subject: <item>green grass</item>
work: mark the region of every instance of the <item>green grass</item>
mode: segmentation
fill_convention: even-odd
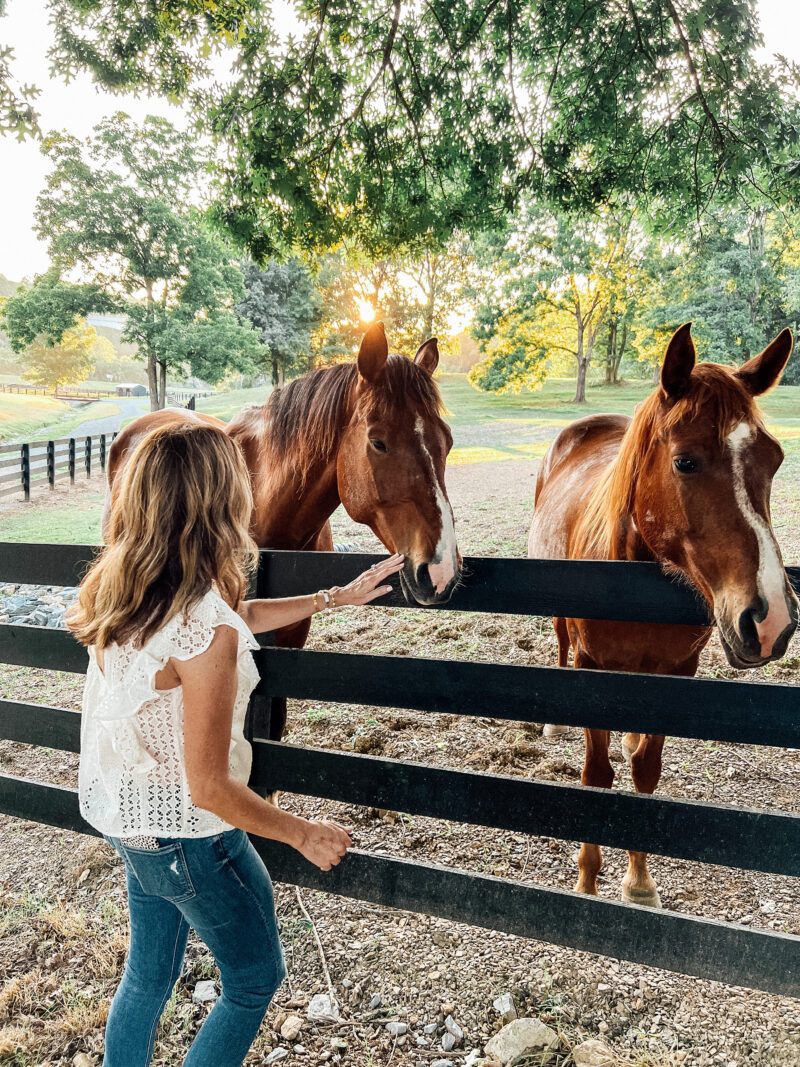
[[[100,530],[104,493],[100,490],[96,496],[71,503],[62,507],[38,508],[34,504],[14,514],[2,517],[2,541],[18,543],[31,542],[59,544],[100,544],[102,539]]]
[[[247,404],[254,403],[262,404],[266,401],[272,390],[272,386],[261,386],[252,388],[217,394],[211,397],[199,398],[196,402],[196,410],[213,415],[227,422]]]
[[[106,417],[121,413],[119,406],[109,401],[98,401],[77,405],[39,396],[0,394],[0,442],[21,438],[32,440],[41,437],[43,429],[52,429],[59,437],[68,435],[70,430],[91,419]]]

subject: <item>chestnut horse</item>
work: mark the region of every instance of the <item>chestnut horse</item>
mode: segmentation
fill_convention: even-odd
[[[784,456],[779,443],[765,428],[754,399],[776,384],[790,355],[793,337],[787,328],[767,348],[736,371],[711,363],[698,363],[688,323],[677,330],[668,345],[659,388],[637,408],[633,416],[595,415],[580,419],[560,432],[543,460],[538,478],[528,548],[528,557],[658,561],[666,570],[686,576],[707,601],[729,663],[739,669],[758,667],[783,655],[798,622],[798,601],[790,587],[770,521],[769,499],[772,479]],[[554,620],[559,649],[559,666],[567,666],[570,646],[576,668],[693,676],[713,627],[648,624],[564,618]],[[660,779],[663,736],[628,734],[622,740],[636,792],[653,793]],[[582,784],[610,788],[615,775],[608,755],[610,731],[585,729],[586,753]],[[661,906],[644,852],[629,852],[629,865],[622,884],[622,899],[639,904]],[[597,845],[584,843],[579,854],[577,891],[596,895],[602,853]]]
[[[401,552],[407,557],[400,579],[407,602],[429,605],[447,602],[458,583],[461,562],[456,543],[453,514],[445,488],[444,471],[453,436],[441,416],[441,400],[433,375],[439,361],[436,338],[424,342],[413,360],[390,354],[382,323],[377,322],[365,333],[356,362],[319,369],[273,392],[265,404],[248,406],[223,428],[242,449],[251,478],[254,501],[251,533],[261,548],[330,551],[334,548],[328,519],[341,502],[353,520],[369,526],[390,552]],[[181,409],[146,414],[130,423],[111,444],[108,472],[111,493],[120,468],[143,435],[157,427],[197,421],[224,427],[221,419]],[[303,647],[311,625],[309,620],[276,633],[276,643],[283,647]],[[286,703],[276,699],[272,703],[271,736],[280,739],[285,725]]]

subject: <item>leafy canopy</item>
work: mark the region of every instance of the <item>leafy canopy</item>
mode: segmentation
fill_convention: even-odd
[[[372,255],[388,255],[404,244],[442,244],[458,228],[472,233],[498,224],[526,191],[559,209],[590,210],[613,195],[631,194],[646,202],[663,226],[703,215],[711,201],[758,197],[783,202],[797,197],[800,174],[800,107],[794,94],[799,72],[784,61],[764,67],[753,56],[760,39],[753,0],[505,0],[430,0],[423,5],[402,0],[305,0],[294,8],[300,31],[286,39],[277,34],[268,0],[175,0],[134,6],[121,0],[50,0],[58,35],[53,60],[67,74],[87,68],[110,89],[151,90],[194,100],[200,124],[213,131],[229,150],[217,214],[260,260],[289,247],[328,249],[350,236]],[[236,58],[232,81],[224,87],[208,84],[210,53],[224,45]]]

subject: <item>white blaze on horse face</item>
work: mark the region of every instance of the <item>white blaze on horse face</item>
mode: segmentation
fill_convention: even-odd
[[[428,565],[429,574],[436,593],[441,594],[453,579],[457,571],[457,545],[452,510],[439,482],[431,456],[424,439],[424,421],[418,416],[415,425],[415,429],[420,441],[422,451],[430,465],[433,481],[436,504],[440,517],[441,525],[440,534],[433,558]]]
[[[757,575],[757,589],[759,595],[767,605],[767,613],[762,622],[756,622],[755,626],[761,648],[761,655],[765,658],[770,655],[775,642],[791,621],[786,594],[785,574],[772,530],[767,522],[754,509],[747,490],[744,472],[744,453],[746,444],[754,436],[752,427],[745,420],[736,426],[727,437],[732,459],[733,484],[736,500],[746,520],[753,530],[757,540],[759,556]]]

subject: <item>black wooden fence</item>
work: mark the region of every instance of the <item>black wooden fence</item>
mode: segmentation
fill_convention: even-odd
[[[800,748],[800,688],[776,684],[685,679],[524,666],[272,648],[265,634],[256,657],[262,679],[250,706],[249,729],[254,749],[253,785],[490,827],[575,840],[784,875],[800,876],[800,816],[437,767],[410,762],[268,742],[270,698],[282,696],[534,722],[549,721],[731,742]],[[278,880],[730,983],[800,997],[800,937],[626,904],[353,849],[333,872],[320,873],[289,848],[256,838],[255,843]],[[672,583],[652,564],[539,561],[476,558],[465,560],[466,582],[447,607],[454,610],[692,623],[706,620],[706,609],[685,586]],[[292,595],[333,583],[344,584],[377,558],[365,555],[264,552],[257,582],[258,596]],[[81,546],[0,544],[0,581],[76,584],[93,550]],[[0,812],[88,833],[72,789],[0,775]],[[86,670],[86,654],[65,632],[21,626],[0,626],[0,662],[78,672]],[[78,752],[79,715],[62,709],[0,701],[0,737]],[[800,568],[789,568],[795,588],[800,588]],[[398,592],[384,601],[402,607]]]
[[[108,449],[116,433],[0,445],[0,496],[22,491],[25,501],[29,501],[31,486],[47,483],[52,490],[57,480],[68,478],[74,484],[76,469],[90,477],[93,465],[105,470]]]

